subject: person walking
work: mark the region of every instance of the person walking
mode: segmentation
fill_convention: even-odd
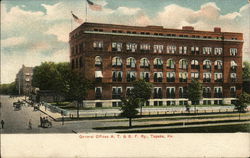
[[[31,120],[30,118],[28,125],[29,125],[29,129],[32,129],[32,125]]]
[[[43,127],[43,120],[41,116],[40,117],[40,127]]]
[[[2,119],[1,122],[2,129],[4,129],[4,121]]]

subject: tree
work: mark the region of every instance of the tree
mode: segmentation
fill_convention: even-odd
[[[195,105],[195,113],[196,111],[196,105],[199,104],[199,101],[202,97],[202,87],[201,83],[197,80],[192,80],[190,84],[189,82],[188,89],[188,99],[193,103],[191,104]]]
[[[122,111],[120,115],[129,119],[129,127],[132,127],[132,118],[135,118],[137,116],[138,112],[139,111],[135,108],[138,108],[139,103],[139,99],[135,99],[131,97],[127,97],[129,98],[123,98],[121,99],[122,103],[122,106],[120,110]]]
[[[250,84],[250,63],[248,62],[244,62],[243,65],[243,77],[242,75],[243,81],[243,91],[249,93],[250,93],[250,88],[249,90]]]
[[[142,116],[142,105],[149,99],[150,99],[152,91],[152,84],[147,82],[144,80],[139,80],[134,82],[133,83],[133,88],[131,92],[130,97],[135,100],[136,98],[138,101],[139,106],[140,105],[141,110],[140,112]]]
[[[238,100],[235,101],[234,106],[235,104],[235,108],[239,113],[239,120],[240,118],[240,113],[246,112],[247,104],[245,103],[249,103],[250,99],[249,95],[246,93],[241,94],[239,97],[238,95]]]
[[[87,94],[87,90],[93,87],[92,82],[89,81],[85,79],[84,78],[82,75],[78,74],[75,72],[71,72],[66,81],[65,80],[66,84],[65,95],[66,93],[70,101],[76,101],[77,103],[77,117],[79,120],[79,110],[80,106],[85,98]]]
[[[0,87],[0,94],[3,94],[14,95],[18,94],[18,92],[16,88],[16,83],[14,82],[7,84],[1,84]]]

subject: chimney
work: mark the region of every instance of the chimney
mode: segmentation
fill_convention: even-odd
[[[214,27],[214,32],[219,33],[221,32],[221,28],[219,27]]]
[[[188,31],[192,30],[190,31],[194,30],[194,27],[190,26],[184,26],[183,25],[182,30],[190,30]]]

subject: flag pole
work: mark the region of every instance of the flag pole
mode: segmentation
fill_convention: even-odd
[[[88,6],[87,1],[88,0],[84,1],[87,2],[85,3],[86,15],[85,20],[87,23],[87,4]]]
[[[72,22],[72,17],[71,19],[71,32],[73,27],[72,26],[73,25]],[[72,10],[71,13],[72,15]]]

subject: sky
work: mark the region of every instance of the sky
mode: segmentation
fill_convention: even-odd
[[[63,62],[69,62],[69,46],[68,42],[69,32],[80,25],[72,21],[71,11],[80,18],[86,20],[86,0],[5,0],[1,2],[1,83],[9,83],[14,81],[17,73],[23,64],[26,66],[36,66],[46,61]],[[102,5],[102,11],[92,11],[88,7],[87,22],[109,23],[118,24],[142,26],[151,25],[159,25],[168,28],[173,28],[180,29],[184,26],[193,26],[196,30],[213,31],[213,27],[221,27],[222,31],[242,32],[244,34],[243,57],[243,61],[250,61],[250,3],[246,0],[91,0],[95,3]]]

